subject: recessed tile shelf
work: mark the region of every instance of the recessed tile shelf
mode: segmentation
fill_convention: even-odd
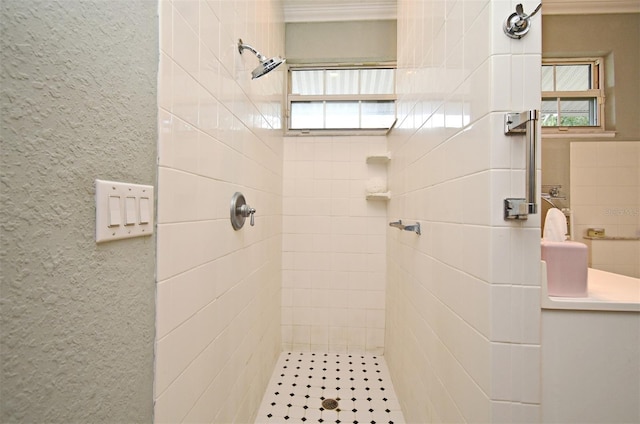
[[[384,164],[388,163],[391,159],[390,155],[387,153],[388,154],[378,155],[373,155],[367,156],[366,161],[366,163],[371,164]]]
[[[383,193],[369,193],[366,195],[366,199],[369,200],[384,200],[382,201],[390,200],[391,196],[390,192],[387,192]]]
[[[384,154],[376,155],[371,155],[366,157],[366,164],[386,164],[392,159],[389,153]],[[386,201],[390,200],[391,196],[390,192],[385,192],[383,193],[367,193],[366,198],[368,200],[377,200]]]

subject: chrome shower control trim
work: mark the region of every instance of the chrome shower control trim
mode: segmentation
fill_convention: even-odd
[[[242,228],[245,222],[246,217],[250,216],[250,225],[254,227],[254,215],[256,210],[247,205],[244,197],[242,193],[236,192],[232,197],[230,207],[230,217],[232,226],[236,231]]]

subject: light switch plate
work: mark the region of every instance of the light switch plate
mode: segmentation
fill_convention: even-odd
[[[154,217],[154,187],[152,186],[100,180],[95,179],[96,226],[96,243],[133,237],[148,236],[153,235]]]

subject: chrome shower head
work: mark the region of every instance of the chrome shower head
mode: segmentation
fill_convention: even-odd
[[[286,61],[286,59],[277,56],[270,59],[260,53],[255,49],[251,46],[243,43],[241,39],[239,39],[238,46],[239,53],[242,54],[245,49],[246,49],[254,53],[259,60],[261,64],[252,71],[252,79],[258,78],[266,74],[274,69]]]
[[[285,62],[285,59],[279,57],[275,57],[261,62],[261,64],[252,71],[252,79],[258,78],[266,74],[277,67],[281,64]]]

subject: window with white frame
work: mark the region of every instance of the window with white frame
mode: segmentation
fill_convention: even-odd
[[[289,71],[288,119],[290,131],[361,130],[387,130],[391,128],[396,118],[395,93],[395,69],[391,67],[291,67]]]
[[[542,93],[541,124],[544,132],[593,132],[604,131],[604,95],[602,58],[589,58],[575,59],[543,59],[541,83]]]

